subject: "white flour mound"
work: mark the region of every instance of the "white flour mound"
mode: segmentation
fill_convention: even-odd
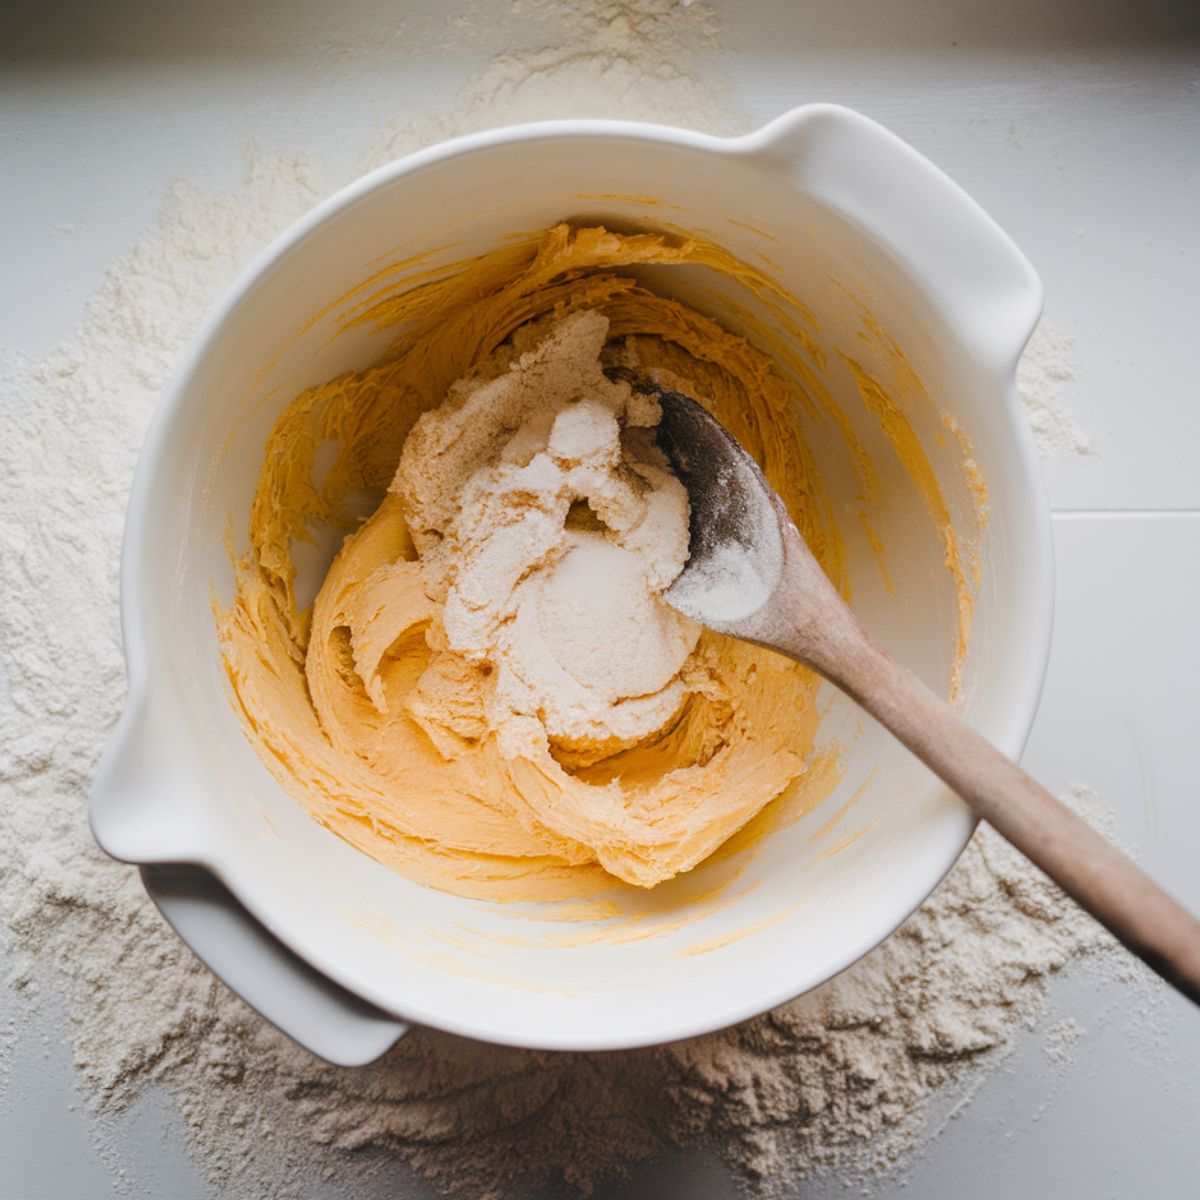
[[[364,167],[378,166],[432,142],[497,126],[562,118],[598,117],[645,121],[721,134],[744,132],[750,125],[736,109],[719,57],[719,18],[708,4],[681,5],[669,0],[513,0],[514,25],[505,34],[511,48],[493,58],[470,78],[449,111],[393,122],[387,134],[365,158]],[[457,44],[475,21],[467,15],[455,21],[448,45]]]
[[[182,183],[170,189],[158,225],[107,272],[76,335],[40,362],[16,360],[2,382],[8,425],[0,446],[0,644],[11,695],[0,712],[0,902],[11,985],[28,1000],[54,988],[68,1009],[80,1091],[109,1134],[106,1155],[121,1162],[120,1114],[153,1083],[165,1086],[182,1113],[197,1160],[225,1194],[257,1198],[315,1195],[328,1177],[347,1189],[370,1173],[415,1169],[449,1194],[472,1198],[527,1193],[529,1179],[564,1179],[582,1189],[667,1145],[704,1139],[732,1168],[769,1183],[835,1166],[849,1179],[895,1164],[924,1135],[930,1099],[978,1080],[1044,1008],[1051,976],[1080,957],[1126,969],[1110,941],[1022,859],[988,833],[978,837],[937,893],[891,940],[820,991],[729,1031],[660,1049],[609,1055],[553,1055],[487,1047],[419,1030],[372,1068],[350,1072],[318,1064],[255,1016],[194,961],[149,905],[134,870],[108,861],[94,846],[86,824],[85,789],[124,697],[116,580],[125,495],[150,411],[186,341],[241,264],[323,192],[309,161],[253,155],[241,191],[209,197]],[[476,79],[441,133],[532,113],[576,111],[703,122],[720,87],[696,62],[712,43],[715,25],[705,6],[642,0],[633,4],[527,4],[534,21],[562,27],[532,50],[499,58]],[[1064,1056],[1077,1035],[1062,1022],[1050,1032],[1049,1054]],[[382,156],[432,127],[396,132]]]
[[[1043,458],[1072,459],[1091,457],[1099,453],[1096,440],[1082,431],[1073,414],[1062,402],[1062,391],[1074,378],[1074,367],[1071,352],[1075,340],[1067,333],[1043,321],[1038,326],[1026,347],[1018,368],[1018,391],[1039,452]]]

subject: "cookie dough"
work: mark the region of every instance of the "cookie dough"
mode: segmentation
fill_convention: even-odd
[[[422,882],[461,894],[499,899],[576,898],[625,883],[649,888],[699,864],[763,808],[803,783],[815,727],[816,678],[797,663],[693,625],[660,599],[687,557],[687,500],[654,442],[656,403],[602,374],[610,360],[666,373],[713,409],[760,461],[833,578],[841,578],[840,544],[813,466],[793,424],[779,417],[796,399],[768,357],[709,318],[640,284],[627,267],[699,264],[731,274],[742,267],[704,242],[562,226],[372,301],[362,319],[403,331],[377,367],[337,378],[298,397],[281,416],[268,443],[233,605],[218,614],[225,664],[237,706],[264,761],[316,819],[363,851]],[[329,525],[348,531],[311,607],[299,600],[295,549]],[[355,516],[365,497],[376,507],[365,523]]]

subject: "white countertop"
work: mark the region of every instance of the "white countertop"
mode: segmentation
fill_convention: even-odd
[[[1194,909],[1200,910],[1200,473],[1200,340],[1200,17],[1194,4],[862,0],[858,3],[724,3],[724,39],[742,107],[756,123],[807,100],[840,101],[882,121],[948,171],[1011,233],[1043,275],[1049,320],[1074,335],[1075,376],[1062,395],[1101,450],[1096,458],[1045,464],[1059,560],[1056,628],[1047,687],[1025,762],[1051,788],[1083,780],[1116,810],[1124,839],[1140,847],[1143,865]],[[314,151],[324,159],[331,183],[344,179],[386,118],[445,99],[496,45],[474,32],[453,49],[419,52],[446,24],[434,0],[303,0],[285,9],[266,0],[182,5],[77,2],[33,5],[0,33],[0,341],[37,355],[71,332],[103,268],[153,222],[165,182],[179,174],[207,188],[236,183],[247,137],[271,148]],[[1093,1198],[1144,1195],[1166,1200],[1200,1195],[1200,1014],[1173,995],[1162,1001],[1151,1028],[1138,1027],[1119,985],[1080,974],[1057,981],[1046,1023],[1071,1015],[1086,1029],[1066,1067],[1048,1062],[1037,1030],[1028,1033],[946,1130],[876,1195]],[[121,1189],[179,1200],[212,1195],[183,1150],[177,1116],[155,1096],[132,1113],[119,1162],[101,1161],[75,1097],[62,1016],[48,1003],[17,1044],[0,1117],[0,1195],[18,1200],[93,1200]],[[604,1199],[738,1195],[736,1184],[699,1152],[677,1152],[602,1191]],[[379,1176],[380,1197],[431,1195],[399,1167]],[[502,30],[506,5],[483,0],[476,29]],[[815,1198],[843,1193],[835,1180],[796,1193]],[[336,1185],[315,1183],[306,1197],[340,1197]]]

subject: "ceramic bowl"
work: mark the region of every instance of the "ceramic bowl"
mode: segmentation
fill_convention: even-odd
[[[115,857],[142,865],[194,864],[217,878],[258,925],[202,904],[163,909],[212,967],[287,1032],[337,1062],[373,1057],[413,1021],[500,1044],[590,1050],[665,1042],[726,1026],[815,988],[885,939],[928,895],[962,852],[975,824],[964,806],[844,697],[825,687],[819,743],[842,746],[840,782],[815,811],[710,871],[721,904],[694,882],[629,903],[627,915],[588,927],[516,906],[471,901],[422,887],[372,861],[312,821],[272,778],[247,741],[226,689],[211,604],[233,593],[225,530],[244,531],[266,436],[279,412],[302,388],[378,358],[389,336],[360,329],[339,335],[328,306],[385,264],[421,253],[443,263],[491,250],[509,236],[571,218],[699,232],[771,272],[810,309],[827,350],[846,349],[874,372],[892,370],[861,332],[861,300],[901,349],[929,394],[906,413],[930,456],[963,539],[974,536],[975,510],[946,414],[970,440],[989,504],[963,694],[967,718],[1008,754],[1020,753],[1035,711],[1048,653],[1052,589],[1051,543],[1038,466],[1015,388],[1015,365],[1041,310],[1041,285],[1026,259],[975,202],[920,155],[878,125],[851,111],[822,105],[798,108],[748,136],[726,139],[658,126],[574,120],[497,130],[435,146],[370,174],[319,206],[271,245],[237,281],[189,349],[154,418],[132,489],[122,563],[122,616],[129,677],[128,703],[94,780],[91,821],[100,844]],[[911,482],[888,474],[886,444],[836,355],[829,353],[828,386],[882,466],[876,520],[888,548],[891,592],[855,522],[852,483],[832,469],[827,483],[845,529],[854,607],[891,650],[945,692],[953,659],[953,603],[938,538]],[[653,285],[737,325],[725,288],[699,270],[649,272]],[[323,979],[362,1000],[320,1008]],[[804,428],[819,455],[828,429]]]

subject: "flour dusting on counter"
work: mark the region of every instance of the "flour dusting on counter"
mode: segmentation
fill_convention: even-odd
[[[739,112],[720,55],[720,21],[715,9],[703,2],[684,5],[668,0],[514,0],[512,10],[516,22],[507,47],[471,76],[450,110],[393,120],[385,137],[366,155],[364,166],[375,166],[442,139],[502,125],[571,117],[600,117],[646,121],[722,134],[742,133],[750,127],[745,115]],[[452,26],[446,45],[452,47],[478,24],[469,12]]]
[[[1062,401],[1062,391],[1075,378],[1072,351],[1074,340],[1069,334],[1043,321],[1035,329],[1018,367],[1018,391],[1039,452],[1044,458],[1061,459],[1087,458],[1098,454],[1097,441],[1081,429],[1073,413]]]

